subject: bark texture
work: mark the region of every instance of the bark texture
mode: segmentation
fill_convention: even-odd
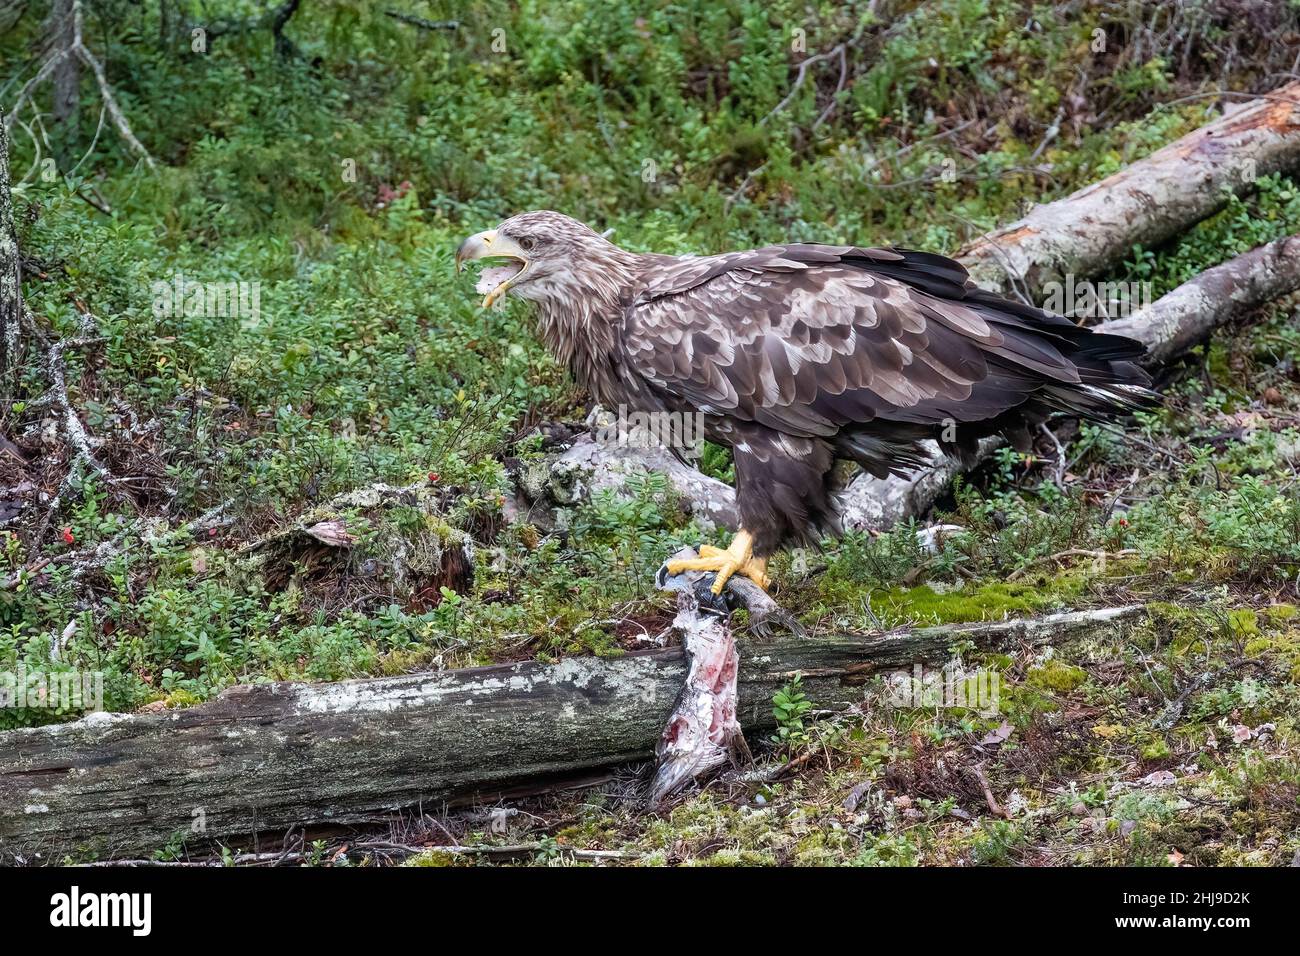
[[[599,444],[588,434],[577,438],[572,446],[550,465],[541,482],[540,496],[552,504],[563,506],[575,504],[605,490],[620,492],[626,488],[630,476],[654,472],[664,475],[675,492],[704,527],[712,526],[736,529],[739,520],[734,489],[726,483],[702,474],[698,469],[679,460],[661,445],[653,444],[648,439],[646,446]]]
[[[103,856],[154,849],[179,831],[198,841],[242,837],[256,832],[279,838],[290,826],[379,820],[401,809],[492,797],[526,780],[534,792],[548,781],[651,756],[688,673],[680,647],[610,658],[572,658],[553,666],[532,662],[408,676],[317,685],[271,684],[235,687],[203,706],[161,714],[91,715],[76,722],[0,733],[0,857],[96,851]],[[930,627],[884,633],[744,644],[740,647],[739,718],[752,731],[772,726],[770,702],[773,691],[802,671],[807,694],[820,708],[842,708],[863,699],[860,686],[874,671],[948,659],[951,644],[967,640],[984,647],[1043,644],[1129,627],[1145,615],[1141,605],[989,624]]]
[[[8,138],[4,111],[0,107],[0,383],[6,383],[17,362],[20,323],[23,307],[21,287],[21,265],[14,224],[10,180]]]
[[[73,0],[54,0],[51,6],[48,32],[52,45],[59,53],[59,60],[53,76],[53,114],[62,131],[63,143],[62,159],[66,168],[76,158],[71,154],[77,145],[80,91],[81,63],[73,48],[77,41],[76,16]]]

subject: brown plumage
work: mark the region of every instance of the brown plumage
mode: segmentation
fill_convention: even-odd
[[[701,412],[707,438],[734,450],[739,512],[758,559],[792,543],[810,543],[838,530],[832,470],[837,459],[851,459],[876,476],[905,472],[924,462],[923,439],[934,438],[951,454],[969,454],[985,434],[1025,438],[1026,426],[1057,410],[1093,417],[1109,417],[1149,401],[1148,378],[1134,363],[1143,347],[1133,340],[1091,332],[1059,317],[978,289],[958,262],[935,254],[904,250],[794,243],[703,258],[628,253],[573,219],[550,211],[518,215],[462,244],[457,260],[498,255],[514,260],[510,267],[485,271],[482,286],[490,302],[507,292],[537,303],[540,333],[546,344],[603,406],[640,411]]]

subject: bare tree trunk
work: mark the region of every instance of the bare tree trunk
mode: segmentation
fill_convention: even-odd
[[[98,87],[103,108],[120,135],[134,152],[138,154],[150,169],[156,168],[156,162],[134,134],[109,84],[103,64],[84,43],[84,20],[81,0],[57,0],[61,7],[70,10],[68,23],[71,36],[65,47],[53,42],[52,48],[34,75],[19,90],[7,122],[12,125],[23,107],[42,83],[64,70],[80,70],[79,66],[68,66],[67,61],[74,58],[89,68]]]
[[[159,0],[158,4],[159,22],[159,47],[165,55],[171,53],[171,12],[168,0]]]
[[[2,107],[0,110],[0,392],[7,392],[17,365],[20,339],[20,324],[23,308],[21,285],[21,265],[14,224],[9,165],[8,140]]]
[[[79,125],[79,96],[81,73],[81,60],[73,53],[76,40],[76,13],[73,0],[54,0],[50,13],[48,33],[54,50],[59,51],[60,57],[53,78],[53,116],[62,131],[61,156],[62,165],[69,166],[77,145]]]

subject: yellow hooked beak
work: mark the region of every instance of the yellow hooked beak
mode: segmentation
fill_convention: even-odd
[[[483,308],[489,308],[503,296],[527,271],[529,261],[523,249],[513,240],[508,237],[500,236],[496,230],[490,230],[470,236],[460,245],[455,254],[455,263],[457,272],[462,271],[466,261],[499,257],[515,260],[519,268],[494,287],[488,290],[482,304]]]

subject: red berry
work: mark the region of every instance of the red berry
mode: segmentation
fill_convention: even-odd
[[[70,527],[64,527],[62,530],[62,538],[65,543],[70,545],[75,543],[75,538]]]
[[[428,480],[431,482],[436,482],[440,479],[440,474],[436,472],[430,472],[428,475]]]

